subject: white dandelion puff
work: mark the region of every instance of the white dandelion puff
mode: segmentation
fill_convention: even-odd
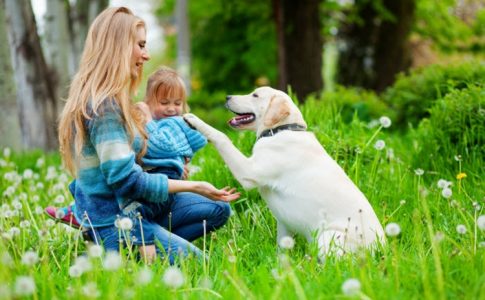
[[[485,215],[480,215],[477,219],[477,225],[480,230],[485,230]]]
[[[27,169],[23,171],[22,177],[25,179],[32,179],[34,174],[32,170],[31,169]]]
[[[74,265],[78,266],[81,270],[84,273],[89,271],[92,270],[92,265],[88,258],[87,257],[82,255],[83,256],[80,256],[76,257]]]
[[[16,278],[15,285],[15,294],[21,296],[28,296],[34,294],[36,291],[36,286],[35,282],[33,278],[29,276],[19,276]]]
[[[385,141],[383,140],[377,140],[374,145],[374,148],[379,151],[385,148]]]
[[[441,194],[443,197],[448,199],[449,198],[452,196],[452,190],[449,188],[444,188],[441,193]]]
[[[414,170],[415,174],[418,176],[422,176],[424,174],[424,170],[420,168],[418,168]]]
[[[121,266],[122,265],[122,261],[121,257],[118,252],[114,251],[108,251],[106,254],[103,264],[104,269],[108,271],[114,271],[118,270]]]
[[[445,237],[445,234],[443,232],[439,231],[435,233],[434,237],[434,241],[438,243],[439,243],[443,241]]]
[[[452,182],[448,181],[444,179],[439,179],[437,183],[437,186],[442,189],[447,188],[450,186],[451,186]]]
[[[133,227],[133,222],[130,218],[126,217],[125,217],[121,219],[120,220],[118,224],[120,229],[126,231],[131,230]]]
[[[3,156],[7,158],[10,157],[11,153],[11,149],[7,147],[3,149]]]
[[[54,198],[54,203],[59,204],[63,204],[65,200],[65,197],[62,195],[57,195],[55,199]]]
[[[385,229],[386,235],[390,237],[394,237],[400,234],[401,233],[401,229],[399,225],[396,223],[390,223],[386,225]]]
[[[205,276],[201,278],[198,284],[198,285],[200,288],[211,289],[213,288],[213,282],[209,277]]]
[[[138,280],[136,281],[141,285],[147,285],[152,281],[153,277],[153,271],[148,268],[143,268],[138,272],[137,276]]]
[[[361,289],[361,284],[359,280],[355,278],[349,278],[343,283],[341,289],[344,295],[353,296],[354,296],[360,293]]]
[[[25,229],[30,227],[31,225],[30,221],[26,220],[24,220],[19,223],[20,228],[24,228]]]
[[[91,245],[93,246],[89,247],[88,252],[89,257],[96,258],[101,257],[103,254],[103,247],[99,245]]]
[[[294,247],[295,243],[294,239],[292,237],[288,236],[283,236],[279,241],[279,246],[284,249],[292,249]]]
[[[88,282],[85,286],[82,287],[82,293],[87,297],[92,298],[96,298],[100,296],[100,293],[97,287],[96,283],[92,282]]]
[[[26,251],[23,255],[21,260],[24,265],[28,266],[32,266],[36,264],[39,260],[39,256],[38,256],[37,252],[31,251]]]
[[[379,121],[382,127],[384,128],[388,128],[390,127],[392,123],[390,118],[386,116],[383,116],[379,118]]]
[[[14,265],[14,261],[12,257],[8,252],[4,252],[2,255],[1,259],[1,263],[5,266],[9,267],[13,267]]]
[[[76,278],[80,277],[83,273],[83,271],[81,267],[75,264],[76,265],[74,265],[70,267],[68,272],[70,277],[75,278]]]
[[[172,266],[167,268],[163,276],[163,281],[168,287],[176,289],[180,287],[184,284],[185,280],[183,273],[181,272],[179,268]]]
[[[66,215],[65,210],[61,208],[57,209],[56,208],[55,215],[56,219],[63,219]]]
[[[228,257],[228,261],[231,263],[236,263],[237,259],[237,257],[233,255],[229,255]]]
[[[462,224],[460,224],[456,226],[456,229],[457,233],[462,234],[466,234],[467,230],[466,226]]]

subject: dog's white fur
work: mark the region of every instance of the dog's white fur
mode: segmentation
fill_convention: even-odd
[[[341,167],[331,158],[317,140],[313,133],[306,131],[281,131],[272,136],[260,138],[254,145],[251,157],[247,158],[235,147],[226,135],[210,126],[191,113],[183,117],[212,142],[235,177],[245,189],[257,188],[277,220],[277,236],[279,241],[282,237],[296,233],[303,234],[309,241],[316,237],[322,258],[330,253],[338,255],[365,247],[373,247],[377,242],[384,244],[385,240],[383,229],[374,211],[366,198],[345,173]],[[266,129],[294,123],[307,127],[302,114],[286,93],[267,87],[261,87],[248,95],[228,97],[227,108],[236,113],[253,113],[256,121],[238,128],[256,131],[258,136]]]

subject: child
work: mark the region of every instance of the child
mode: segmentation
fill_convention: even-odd
[[[162,67],[149,76],[144,102],[136,103],[146,121],[145,127],[148,136],[146,153],[141,160],[141,164],[148,173],[163,173],[171,179],[186,179],[188,174],[186,165],[197,151],[207,144],[206,138],[197,131],[190,128],[181,116],[189,110],[186,99],[185,87],[183,81],[175,71],[167,67]],[[57,208],[50,206],[44,209],[48,216],[72,227],[79,228],[81,224],[74,218],[75,204],[67,207]],[[73,183],[70,187],[72,190]]]

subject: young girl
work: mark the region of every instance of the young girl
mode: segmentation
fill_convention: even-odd
[[[172,263],[179,254],[186,255],[191,252],[199,256],[201,251],[189,242],[204,233],[204,220],[208,229],[219,227],[226,222],[229,211],[227,204],[214,201],[233,201],[240,195],[229,189],[218,189],[206,182],[188,181],[169,179],[165,174],[145,172],[137,162],[146,153],[147,137],[140,113],[130,101],[130,96],[139,83],[144,62],[150,58],[145,47],[146,40],[145,24],[126,7],[107,8],[95,19],[89,30],[79,69],[72,82],[67,101],[60,118],[59,131],[60,150],[65,167],[76,178],[70,187],[75,199],[75,219],[87,229],[91,239],[104,245],[106,250],[118,250],[120,235],[115,223],[121,218],[133,218],[133,229],[140,228],[130,239],[130,243],[140,246],[140,254],[150,256],[156,242],[160,243],[163,249],[157,249],[158,253],[166,253]],[[161,214],[150,207],[166,207],[171,213]],[[143,232],[148,232],[153,240],[143,239]]]

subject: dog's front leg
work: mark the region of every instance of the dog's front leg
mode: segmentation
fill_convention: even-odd
[[[277,241],[278,245],[280,245],[281,239],[288,236],[292,237],[292,234],[282,222],[277,220]]]
[[[244,189],[250,189],[256,186],[255,174],[256,172],[251,159],[245,156],[235,147],[230,139],[223,133],[209,125],[193,114],[184,114],[184,119],[192,126],[206,137],[216,148],[238,182],[242,185]]]

